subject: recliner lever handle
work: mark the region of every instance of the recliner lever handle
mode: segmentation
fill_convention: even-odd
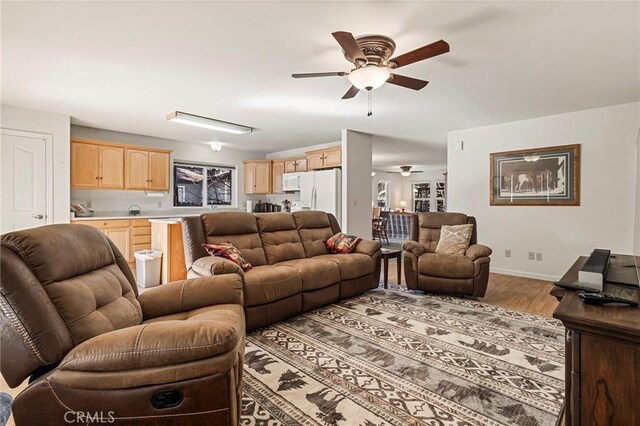
[[[152,396],[151,401],[152,406],[157,409],[162,409],[176,407],[181,403],[183,399],[183,395],[182,391],[175,389],[166,389],[155,392]]]

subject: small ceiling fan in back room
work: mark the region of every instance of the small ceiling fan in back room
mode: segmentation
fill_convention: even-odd
[[[342,48],[345,58],[355,66],[350,71],[291,74],[293,78],[327,77],[331,76],[346,77],[352,85],[341,99],[349,99],[355,97],[360,90],[366,90],[369,94],[369,110],[367,115],[371,117],[371,91],[378,88],[387,83],[419,91],[427,85],[428,81],[418,79],[394,73],[395,69],[449,52],[449,44],[442,39],[401,55],[391,58],[395,50],[396,44],[391,38],[381,35],[364,35],[356,38],[349,32],[339,31],[331,34]]]
[[[419,173],[423,173],[424,172],[419,170],[411,171],[411,170],[413,166],[400,166],[401,172],[391,171],[387,173],[400,173],[402,176],[407,177],[413,174]]]

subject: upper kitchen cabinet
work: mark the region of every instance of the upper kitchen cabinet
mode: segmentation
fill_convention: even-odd
[[[271,188],[272,160],[244,160],[244,188],[246,194],[267,194],[271,193],[272,186]]]
[[[149,151],[149,189],[157,191],[168,191],[170,184],[170,155],[166,152],[157,152]]]
[[[146,151],[135,149],[126,149],[126,155],[125,184],[127,189],[133,189],[144,190],[148,189],[149,181],[149,153]]]
[[[294,158],[292,159],[288,159],[284,160],[285,173],[298,172],[305,172],[308,170],[307,163],[307,158]]]
[[[272,163],[272,184],[271,193],[283,193],[283,175],[285,171],[285,161],[281,160],[274,160]]]
[[[125,158],[125,185],[126,189],[131,189],[161,191],[169,191],[169,184],[170,154],[166,151],[158,151],[138,149],[131,149],[127,148]]]
[[[122,189],[124,186],[124,149],[120,147],[75,141],[73,141],[71,148],[71,188],[100,189]]]
[[[307,165],[309,170],[321,169],[326,168],[341,167],[341,147],[333,147],[320,150],[306,152],[308,164]]]
[[[106,142],[81,139],[72,139],[71,156],[71,187],[78,189],[116,189],[139,190],[169,191],[170,183],[170,155],[171,151]]]

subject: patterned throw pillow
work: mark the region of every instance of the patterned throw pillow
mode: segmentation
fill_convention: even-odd
[[[435,253],[442,254],[458,255],[461,256],[465,254],[470,242],[473,230],[473,224],[466,224],[464,225],[442,225],[440,237]]]
[[[341,232],[336,234],[324,242],[326,246],[330,253],[337,254],[342,254],[351,253],[356,247],[356,246],[362,239],[356,236],[352,235],[348,235]]]
[[[252,265],[243,258],[239,250],[230,243],[220,243],[216,244],[202,244],[202,245],[208,253],[209,255],[213,256],[222,257],[232,261],[241,267],[245,271],[247,271],[253,267]]]

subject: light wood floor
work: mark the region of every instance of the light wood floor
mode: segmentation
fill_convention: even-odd
[[[559,302],[553,297],[548,294],[553,286],[551,282],[500,274],[491,273],[488,286],[485,297],[473,299],[490,304],[521,311],[533,313],[543,316],[551,317]],[[390,260],[389,265],[389,283],[397,284],[396,260]],[[404,286],[404,271],[402,267],[402,281]]]
[[[552,286],[551,282],[492,273],[490,276],[488,288],[485,297],[476,299],[483,302],[499,306],[550,317],[555,309],[558,303],[555,298],[548,294]],[[27,386],[26,381],[16,389],[9,389],[3,378],[0,382],[0,390],[8,393],[14,397]],[[397,284],[395,259],[389,262],[389,283],[393,284]],[[8,425],[14,425],[13,420],[10,419]],[[404,275],[402,279],[404,284]]]

